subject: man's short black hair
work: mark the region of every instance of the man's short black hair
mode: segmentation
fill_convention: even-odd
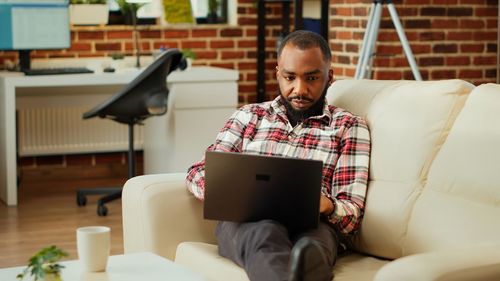
[[[277,54],[279,60],[283,49],[287,44],[291,44],[291,45],[303,50],[316,47],[319,47],[323,54],[324,59],[326,62],[330,62],[332,57],[331,52],[329,45],[325,39],[317,33],[309,31],[303,30],[297,30],[288,34],[282,41],[278,47]]]

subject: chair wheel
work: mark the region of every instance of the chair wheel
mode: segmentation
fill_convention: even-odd
[[[106,206],[102,205],[98,205],[97,210],[98,217],[99,216],[106,216],[108,212],[108,210]]]
[[[85,206],[87,202],[87,200],[86,196],[79,194],[77,194],[77,205],[80,206]]]

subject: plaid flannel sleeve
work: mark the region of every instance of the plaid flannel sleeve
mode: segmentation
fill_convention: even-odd
[[[243,136],[247,122],[249,118],[249,113],[240,109],[233,114],[228,120],[217,136],[215,142],[207,148],[207,151],[237,152],[241,152],[242,148]],[[194,196],[200,200],[204,201],[205,171],[205,161],[204,156],[201,160],[193,164],[188,170],[186,180],[186,184],[188,189]]]
[[[365,121],[357,116],[352,124],[343,135],[341,142],[341,150],[333,175],[332,188],[330,193],[335,203],[335,208],[334,212],[330,217],[330,221],[337,226],[342,233],[347,234],[355,232],[358,228],[364,213],[366,192],[367,188],[369,167],[370,145],[370,135]]]

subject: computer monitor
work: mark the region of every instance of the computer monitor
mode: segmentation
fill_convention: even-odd
[[[69,0],[0,0],[0,50],[10,50],[19,51],[19,59],[21,69],[30,69],[30,50],[39,50],[62,49],[69,48],[71,43],[69,17]]]

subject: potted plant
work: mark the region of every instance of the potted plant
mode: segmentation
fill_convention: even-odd
[[[53,245],[53,246],[48,247],[41,250],[29,259],[28,265],[23,271],[23,272],[17,275],[17,279],[22,280],[29,272],[32,277],[33,275],[34,281],[42,280],[45,281],[61,281],[61,269],[65,267],[57,263],[62,257],[69,256],[66,252],[59,248]]]
[[[128,25],[132,25],[133,23],[133,19],[132,19],[135,14],[135,16],[137,15],[137,11],[145,4],[141,3],[129,3],[125,0],[116,0],[117,5],[120,7],[120,10],[124,18],[124,22]]]
[[[208,6],[207,23],[217,23],[218,21],[218,17],[219,1],[217,0],[208,0]]]
[[[181,52],[186,61],[186,68],[190,68],[192,65],[192,61],[196,58],[196,54],[190,49],[188,48],[186,49],[182,49]]]
[[[108,23],[109,12],[109,8],[107,4],[107,0],[70,0],[70,22],[75,25],[104,25]]]

